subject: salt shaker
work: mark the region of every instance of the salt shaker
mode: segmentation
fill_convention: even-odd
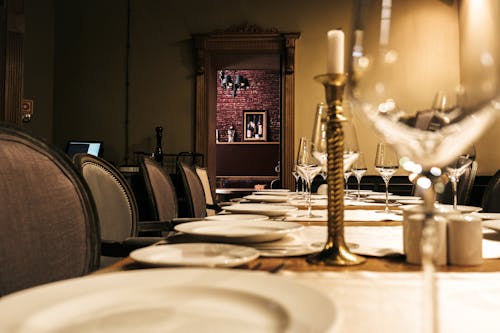
[[[466,266],[479,265],[483,263],[482,250],[482,223],[479,217],[467,215],[454,215],[448,217],[448,253],[449,263],[453,265],[462,265]]]

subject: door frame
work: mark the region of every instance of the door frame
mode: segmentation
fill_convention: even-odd
[[[294,113],[295,78],[294,74],[295,66],[295,43],[300,36],[300,32],[281,33],[274,30],[265,31],[253,25],[244,25],[232,27],[222,32],[216,32],[205,34],[194,34],[193,39],[195,51],[196,79],[195,152],[204,154],[204,162],[208,172],[211,185],[215,189],[216,167],[216,140],[215,136],[216,122],[216,82],[218,66],[221,58],[229,56],[237,57],[250,54],[266,56],[273,55],[279,56],[280,62],[281,105],[280,110],[280,158],[281,164],[280,177],[283,188],[293,189],[293,177],[291,173],[294,162]]]

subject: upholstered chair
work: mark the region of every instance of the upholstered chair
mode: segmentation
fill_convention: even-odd
[[[147,157],[142,157],[140,164],[140,171],[143,176],[149,204],[150,208],[150,214],[153,220],[164,221],[169,221],[178,217],[178,206],[175,188],[170,177],[162,167],[158,163]]]
[[[169,226],[163,223],[155,222],[138,222],[138,210],[135,196],[130,186],[124,177],[117,168],[110,163],[101,158],[87,154],[77,154],[72,158],[75,164],[87,183],[94,199],[96,205],[100,223],[102,248],[102,252],[103,256],[114,257],[123,257],[128,255],[134,249],[150,245],[161,240],[161,237],[138,237],[139,231],[168,230]]]
[[[205,192],[201,181],[193,167],[181,161],[178,161],[178,168],[182,181],[184,187],[188,217],[195,218],[203,218],[207,216],[207,210],[206,212],[207,205],[206,203]]]
[[[64,279],[81,276],[89,273],[99,267],[99,225],[96,210],[87,186],[72,164],[70,159],[57,149],[32,136],[5,124],[0,124],[0,205],[1,209],[0,224],[0,296],[29,287]]]
[[[207,169],[198,166],[194,166],[195,171],[199,178],[202,184],[205,196],[206,202],[206,212],[208,216],[214,215],[223,210],[218,203],[214,199],[214,194],[210,185]]]
[[[483,211],[493,213],[491,212],[500,213],[500,169],[495,174],[490,180],[483,196],[482,205]]]

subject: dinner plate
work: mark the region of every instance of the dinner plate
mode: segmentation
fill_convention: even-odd
[[[424,201],[420,198],[418,199],[400,199],[396,201],[399,203],[405,205],[409,205],[422,204]]]
[[[220,221],[241,221],[243,220],[248,221],[265,220],[269,220],[269,217],[265,215],[249,214],[224,214],[220,215],[216,215],[210,216],[205,217],[205,220]]]
[[[274,191],[256,191],[251,193],[254,195],[263,195],[284,196],[288,196],[295,195],[295,193],[293,192],[281,190],[276,190]]]
[[[234,213],[258,214],[262,214],[268,216],[282,216],[290,212],[297,210],[297,208],[292,206],[284,205],[277,205],[257,203],[245,203],[241,204],[236,204],[229,206],[221,207],[225,210]]]
[[[248,243],[263,242],[275,240],[282,238],[288,233],[302,229],[303,225],[291,222],[271,221],[196,221],[179,224],[175,226],[175,230],[191,235],[214,241],[237,243]]]
[[[261,256],[266,257],[284,257],[305,255],[318,252],[322,250],[326,241],[326,230],[324,227],[308,226],[297,232],[291,233],[279,240],[270,242],[249,244],[251,246],[259,251]]]
[[[500,213],[493,213],[483,212],[485,213],[478,212],[474,212],[470,214],[480,217],[480,218],[484,220],[500,220]]]
[[[206,243],[184,243],[180,244],[170,244],[150,246],[135,250],[130,253],[130,257],[136,261],[145,264],[157,266],[196,266],[219,267],[232,267],[241,265],[256,259],[259,255],[258,251],[250,247],[240,246],[228,244]]]
[[[101,332],[111,333],[168,332],[243,332],[323,332],[334,329],[339,319],[339,312],[336,306],[324,293],[288,278],[267,273],[228,269],[178,268],[159,268],[93,275],[57,282],[15,293],[0,299],[0,313],[4,314],[0,324],[0,331],[12,333],[56,333],[67,332],[78,333]]]
[[[482,208],[481,207],[469,206],[461,205],[457,205],[457,210],[458,210],[462,213],[467,213],[478,212],[482,210]],[[443,204],[435,204],[436,207],[453,208],[453,205]]]
[[[288,196],[278,195],[263,195],[260,194],[256,195],[249,195],[242,197],[252,202],[263,202],[278,203],[287,202],[288,200]]]
[[[273,193],[286,192],[290,192],[290,190],[288,189],[261,189],[263,190],[259,190],[259,192],[268,193],[270,192]]]
[[[489,228],[498,232],[500,232],[500,220],[484,220],[486,221],[482,221],[482,225],[485,227]]]

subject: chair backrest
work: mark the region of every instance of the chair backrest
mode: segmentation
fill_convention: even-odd
[[[179,161],[178,166],[185,192],[188,217],[197,218],[202,218],[207,216],[206,208],[206,203],[205,192],[201,181],[197,174],[191,166],[183,162]]]
[[[475,179],[477,171],[478,165],[476,161],[473,161],[472,163],[464,172],[460,177],[457,187],[457,203],[461,205],[467,205],[469,202],[470,196]],[[439,202],[445,204],[453,204],[453,196],[452,183],[448,182],[445,187],[444,192],[437,194],[436,199]]]
[[[57,149],[19,130],[1,123],[0,131],[0,296],[26,288],[50,282],[84,275],[98,268],[100,252],[99,226],[94,204],[89,191],[84,181],[76,171],[69,158]]]
[[[126,180],[117,168],[103,159],[89,154],[78,154],[73,157],[73,161],[83,176],[89,187],[96,205],[100,223],[101,235],[101,240],[106,240],[121,241],[129,237],[137,237],[138,210],[135,197],[132,190]]]
[[[495,174],[490,180],[484,193],[482,203],[482,207],[484,212],[493,212],[500,213],[500,169]]]
[[[211,187],[210,184],[208,173],[206,168],[198,167],[200,166],[195,166],[195,170],[202,184],[205,196],[207,208],[206,206],[206,212],[208,216],[212,216],[216,214],[218,212],[215,208],[216,203],[214,199],[214,195]]]
[[[142,157],[140,164],[140,169],[143,176],[150,206],[152,218],[158,221],[169,221],[177,217],[178,213],[178,206],[175,188],[170,177],[158,163],[147,157]]]

